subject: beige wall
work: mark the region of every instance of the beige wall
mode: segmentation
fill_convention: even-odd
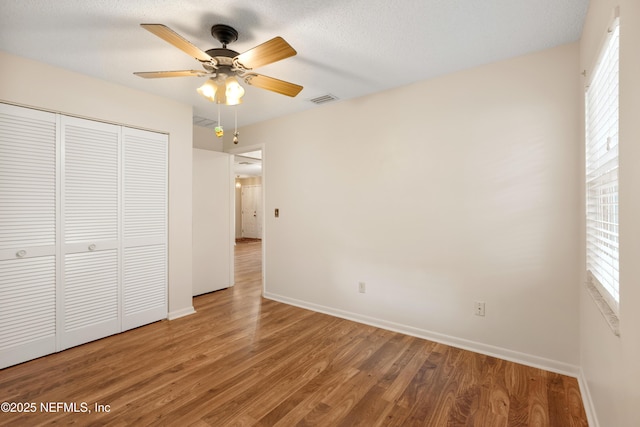
[[[582,70],[592,71],[606,31],[615,7],[619,5],[620,23],[620,99],[619,145],[620,164],[619,187],[620,253],[620,337],[615,337],[582,284],[585,280],[584,240],[580,248],[581,261],[580,360],[584,378],[588,386],[589,396],[600,426],[638,426],[638,405],[640,401],[640,281],[640,198],[640,122],[640,50],[637,45],[640,40],[640,0],[591,0],[589,10],[580,45],[580,62]],[[579,217],[584,228],[583,213]]]
[[[65,70],[0,52],[0,101],[6,102],[83,117],[168,133],[169,137],[169,305],[169,316],[174,317],[192,312],[191,287],[192,278],[191,265],[192,254],[191,241],[191,196],[192,128],[192,111],[190,106]]]
[[[205,150],[218,151],[223,151],[223,142],[222,138],[217,137],[214,130],[209,128],[193,125],[193,148]]]
[[[579,227],[579,94],[578,44],[572,44],[353,100],[345,101],[242,128],[242,145],[265,144],[265,284],[267,297],[564,372],[578,373]],[[474,301],[486,302],[486,317],[473,316]],[[366,283],[366,294],[357,293],[360,280]],[[273,209],[280,209],[280,218],[273,218]]]
[[[199,295],[233,285],[233,251],[234,235],[232,231],[234,210],[232,202],[234,188],[233,183],[233,158],[229,154],[214,151],[193,148],[193,289],[193,295]]]

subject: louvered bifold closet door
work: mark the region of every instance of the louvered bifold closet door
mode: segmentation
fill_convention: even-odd
[[[0,368],[26,361],[55,351],[56,291],[56,135],[57,130],[55,114],[22,108],[0,103]]]
[[[62,182],[62,245],[63,257],[62,289],[60,305],[62,313],[58,323],[59,350],[120,332],[120,309],[121,299],[119,286],[120,264],[120,218],[119,214],[120,200],[119,167],[121,131],[119,126],[63,116],[61,120],[62,160],[63,167]]]
[[[122,325],[125,330],[162,319],[167,318],[167,161],[168,135],[123,127],[123,177],[124,197],[123,220],[124,233],[123,280],[123,310]]]

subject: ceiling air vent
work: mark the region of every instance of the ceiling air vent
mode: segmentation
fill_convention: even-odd
[[[322,104],[334,101],[339,99],[339,98],[335,96],[330,94],[326,94],[309,100],[312,101],[310,102],[317,104]]]
[[[217,125],[217,121],[198,116],[193,116],[193,124],[199,126],[214,129]]]

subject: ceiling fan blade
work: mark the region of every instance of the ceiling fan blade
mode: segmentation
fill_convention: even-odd
[[[257,87],[292,97],[295,97],[304,87],[296,84],[295,84],[259,74],[252,73],[243,76],[244,81],[248,84]]]
[[[244,68],[250,70],[296,55],[297,53],[282,37],[276,37],[237,56],[234,60],[236,62]]]
[[[166,41],[191,56],[201,61],[207,62],[212,60],[212,57],[195,46],[178,34],[163,24],[139,24],[144,28],[150,32]]]
[[[147,78],[154,78],[177,77],[184,77],[191,76],[196,77],[200,77],[209,74],[203,71],[191,70],[182,70],[178,71],[165,71],[143,72],[134,72],[134,74],[140,77]]]

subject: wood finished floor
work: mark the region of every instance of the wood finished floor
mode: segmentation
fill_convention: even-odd
[[[236,245],[236,287],[194,298],[197,313],[174,321],[162,321],[0,371],[0,401],[29,403],[52,402],[86,402],[92,413],[54,413],[14,414],[0,413],[0,425],[25,426],[53,424],[99,425],[236,426],[357,426],[587,426],[576,379],[500,360],[495,358],[281,304],[261,298],[260,242]],[[109,405],[110,412],[96,413],[94,404]]]

